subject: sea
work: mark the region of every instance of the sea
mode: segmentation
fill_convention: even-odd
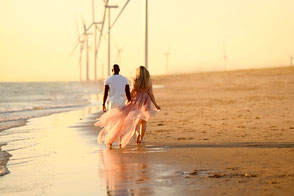
[[[14,127],[25,125],[27,121],[31,118],[39,117],[53,114],[54,113],[64,112],[78,109],[89,106],[97,106],[101,105],[101,99],[98,98],[101,94],[103,90],[103,82],[0,82],[0,131]]]

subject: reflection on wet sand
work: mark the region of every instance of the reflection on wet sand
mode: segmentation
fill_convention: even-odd
[[[143,187],[139,184],[145,183],[149,180],[148,173],[147,174],[148,166],[148,160],[138,158],[134,153],[130,153],[127,149],[125,150],[115,149],[111,150],[107,149],[108,150],[102,150],[98,152],[99,159],[98,170],[98,174],[100,178],[105,179],[106,189],[106,195],[139,195],[146,194],[151,191]],[[136,153],[143,153],[144,149],[137,149]]]

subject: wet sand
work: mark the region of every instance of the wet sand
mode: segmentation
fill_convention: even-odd
[[[2,176],[8,174],[9,172],[6,166],[10,156],[11,156],[10,154],[5,151],[2,151],[1,147],[7,144],[3,143],[0,143],[0,176]]]
[[[10,173],[0,177],[0,185],[1,195],[151,195],[294,195],[294,157],[293,122],[293,76],[293,68],[275,69],[221,73],[206,73],[166,77],[154,77],[154,84],[166,86],[155,90],[155,94],[162,109],[148,124],[148,130],[142,146],[135,145],[134,141],[124,149],[107,150],[104,145],[97,144],[95,140],[100,130],[93,126],[95,119],[99,114],[95,108],[87,108],[83,110],[57,114],[45,117],[31,119],[26,126],[15,128],[1,132],[1,139],[8,143],[2,147],[2,151],[12,154],[7,166]],[[254,89],[252,85],[259,86]]]

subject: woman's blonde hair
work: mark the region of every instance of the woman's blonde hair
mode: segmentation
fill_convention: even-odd
[[[136,75],[133,81],[134,87],[137,88],[145,89],[149,87],[150,85],[150,76],[149,71],[143,66],[141,66],[136,69]]]

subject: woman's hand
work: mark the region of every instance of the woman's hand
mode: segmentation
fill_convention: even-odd
[[[159,105],[155,105],[156,109],[159,110],[161,109]]]

